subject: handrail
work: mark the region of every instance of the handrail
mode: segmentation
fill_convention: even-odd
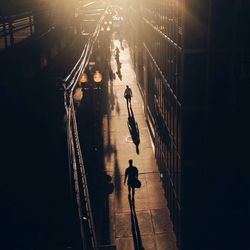
[[[74,134],[75,138],[76,148],[76,152],[78,157],[79,163],[80,176],[79,179],[81,180],[82,188],[83,186],[84,197],[88,199],[85,205],[86,205],[86,210],[89,227],[92,237],[91,239],[92,243],[92,247],[93,245],[95,250],[97,244],[95,230],[93,220],[91,207],[89,198],[89,194],[86,176],[81,150],[80,142],[79,139],[77,126],[76,117],[75,115],[72,116],[73,120]],[[72,108],[74,111],[74,105],[72,102]],[[83,217],[84,216],[81,216],[81,220]]]
[[[107,7],[104,13],[99,20],[99,21],[95,30],[90,36],[86,45],[85,46],[83,51],[79,59],[74,67],[70,73],[64,80],[66,83],[71,77],[70,83],[66,88],[67,90],[71,89],[70,90],[72,93],[74,89],[78,82],[80,76],[84,71],[89,61],[92,50],[100,31],[101,25],[105,17],[107,10],[110,7]],[[76,71],[75,74],[74,71],[75,71]],[[73,74],[74,73],[74,77],[73,75],[72,77]]]
[[[86,245],[85,239],[85,235],[83,222],[83,210],[86,214],[88,226],[88,229],[91,236],[91,246],[93,250],[97,250],[98,249],[94,224],[92,214],[90,201],[85,169],[80,143],[76,118],[74,104],[73,96],[73,92],[75,88],[79,81],[80,76],[84,71],[88,64],[90,59],[91,53],[100,31],[102,22],[103,22],[109,6],[108,4],[99,20],[95,29],[93,33],[89,35],[88,40],[84,47],[80,57],[71,71],[67,77],[65,77],[63,81],[64,85],[64,104],[66,112],[67,120],[68,148],[69,166],[70,176],[70,184],[72,179],[71,171],[73,171],[75,193],[76,197],[78,214],[81,230],[81,235],[83,243],[83,250],[89,250]]]
[[[15,34],[16,34],[21,31],[26,31],[26,37],[22,38],[24,39],[32,35],[34,30],[34,21],[32,12],[27,12],[19,15],[13,16],[1,16],[0,19],[0,39],[4,37],[5,48],[12,46],[15,42]],[[8,41],[9,39],[10,43]]]

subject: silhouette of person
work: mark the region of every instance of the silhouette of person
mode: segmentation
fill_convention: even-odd
[[[131,88],[130,89],[128,85],[126,85],[126,88],[124,92],[124,96],[127,102],[127,107],[129,102],[131,105],[131,99],[133,96],[133,94]]]
[[[117,64],[119,61],[119,57],[120,51],[118,47],[116,47],[115,52],[115,57]]]
[[[118,47],[117,46],[115,50],[117,55],[118,53],[119,55],[120,51]]]
[[[132,198],[134,197],[135,193],[134,181],[138,178],[138,169],[134,166],[133,165],[133,160],[131,159],[127,162],[129,162],[129,166],[127,167],[125,171],[124,184],[126,183],[126,179],[127,181],[129,196],[130,198],[131,192],[131,188],[132,190]]]

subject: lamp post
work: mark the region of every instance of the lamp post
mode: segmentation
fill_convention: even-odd
[[[83,73],[80,78],[80,84],[81,86],[87,83],[88,79],[88,77],[86,73]]]
[[[95,93],[97,90],[99,95],[99,91],[103,88],[101,88],[102,82],[102,75],[100,71],[100,70],[95,69],[94,71],[91,67],[87,74],[85,71],[80,77],[79,80],[79,86],[75,88],[73,99],[74,97],[74,101],[77,103],[81,102],[81,100],[86,98],[92,100],[91,102],[91,106],[93,106],[94,102],[93,104],[94,99],[98,99],[95,101],[97,101],[101,98],[94,98]],[[95,107],[96,105],[96,104],[94,105]]]
[[[81,117],[83,117],[82,121],[84,121],[84,126],[88,126],[88,133],[86,136],[91,138],[91,144],[92,152],[98,160],[97,154],[98,156],[99,152],[99,144],[98,139],[100,136],[101,117],[102,111],[101,103],[102,93],[102,84],[103,78],[101,72],[98,68],[90,67],[94,64],[91,64],[87,71],[82,74],[79,79],[80,88],[82,89],[83,95],[81,110],[79,113]]]
[[[94,89],[101,89],[102,79],[102,75],[99,70],[95,70],[94,74],[93,75]]]

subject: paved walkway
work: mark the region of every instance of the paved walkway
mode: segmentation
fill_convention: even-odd
[[[116,73],[116,79],[109,84],[109,91],[110,113],[105,117],[103,121],[105,148],[105,163],[107,173],[112,176],[113,182],[115,186],[114,192],[109,196],[109,201],[110,223],[111,243],[115,244],[118,250],[133,250],[135,245],[139,245],[140,249],[149,250],[177,250],[175,239],[164,193],[160,180],[151,142],[150,136],[145,119],[143,109],[143,102],[137,85],[128,47],[124,40],[124,50],[121,50],[118,40],[114,40],[114,46],[120,48],[120,56],[122,80],[120,80]],[[123,183],[125,170],[128,165],[128,159],[133,159],[135,165],[139,171],[139,178],[142,184],[141,189],[136,189],[135,200],[133,205],[128,199],[128,189]],[[126,101],[123,96],[126,85],[130,86],[133,92],[132,104],[132,108],[135,120],[138,124],[140,138],[139,151],[136,152],[136,147],[133,141],[127,124],[128,118],[128,111]],[[116,71],[116,62],[113,54],[111,64],[114,73]]]

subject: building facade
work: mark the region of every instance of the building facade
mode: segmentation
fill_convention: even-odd
[[[139,86],[144,97],[145,112],[151,132],[155,147],[155,154],[161,175],[160,177],[164,188],[174,227],[179,248],[184,250],[229,249],[236,249],[245,246],[245,226],[244,221],[248,213],[248,203],[245,195],[247,191],[246,166],[249,161],[244,153],[249,144],[249,140],[244,137],[247,127],[246,116],[249,112],[249,37],[246,32],[249,19],[248,15],[249,5],[246,1],[218,1],[162,0],[157,1],[145,0],[143,1],[132,1],[127,15],[127,34]],[[237,232],[231,230],[236,227],[238,228]]]

